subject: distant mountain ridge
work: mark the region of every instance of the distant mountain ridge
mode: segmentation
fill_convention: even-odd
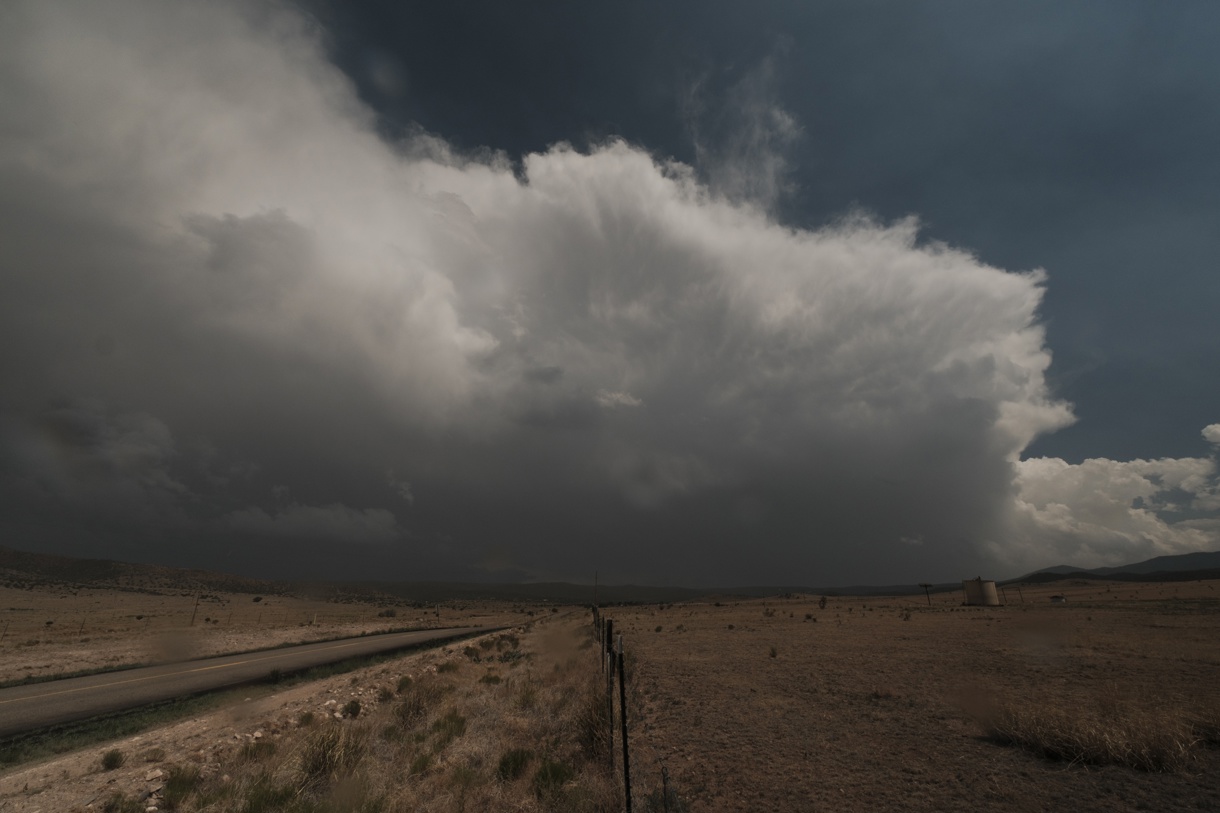
[[[1212,552],[1197,552],[1175,555],[1165,555],[1126,565],[1114,567],[1082,568],[1073,566],[1063,565],[1040,569],[1023,577],[1017,581],[1032,580],[1047,580],[1043,574],[1060,576],[1075,575],[1084,575],[1096,577],[1145,576],[1156,574],[1172,574],[1193,571],[1220,571],[1220,551]]]
[[[762,586],[697,588],[635,585],[598,585],[562,583],[393,582],[317,582],[258,579],[210,571],[18,551],[0,545],[0,585],[23,587],[44,583],[155,592],[186,592],[215,591],[264,594],[291,594],[344,601],[401,601],[431,603],[455,600],[490,600],[533,603],[591,604],[595,596],[600,604],[727,600],[759,598],[791,594],[852,596],[915,595],[924,592],[919,585],[856,585],[844,587]],[[1103,578],[1127,581],[1172,581],[1188,579],[1220,579],[1220,551],[1161,556],[1124,566],[1086,569],[1063,565],[1043,569],[1001,583],[1044,582],[1072,578]],[[960,589],[960,581],[929,585],[933,593]]]

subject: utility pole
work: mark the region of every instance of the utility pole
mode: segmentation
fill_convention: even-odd
[[[929,606],[933,606],[930,599],[930,587],[934,585],[927,583],[920,583],[919,586],[925,589],[926,598]]]

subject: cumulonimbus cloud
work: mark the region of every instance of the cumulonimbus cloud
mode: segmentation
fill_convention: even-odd
[[[9,416],[42,415],[53,396],[88,396],[152,416],[175,433],[250,463],[251,477],[216,479],[182,506],[202,530],[224,527],[267,537],[324,526],[326,536],[409,544],[413,555],[455,573],[493,548],[530,573],[570,576],[593,568],[601,541],[615,540],[620,575],[659,581],[894,579],[1022,558],[1058,510],[1036,483],[1082,497],[1049,462],[1018,461],[1032,439],[1070,423],[1070,408],[1046,389],[1049,352],[1036,316],[1046,276],[993,269],[966,251],[921,241],[916,220],[880,223],[858,214],[817,232],[793,228],[701,184],[692,169],[618,140],[581,150],[562,144],[520,160],[456,155],[438,136],[384,141],[307,17],[287,6],[117,0],[94,4],[15,2],[0,12],[0,89],[6,99],[0,145],[0,203],[15,216],[0,221],[3,286],[0,369],[14,388],[0,405]],[[1099,510],[1060,526],[1053,553],[1105,556],[1107,512]],[[283,482],[321,508],[260,506],[272,483]],[[5,466],[6,488],[31,476],[11,453]],[[1178,534],[1173,549],[1203,544],[1201,536]],[[1115,498],[1152,500],[1146,487]]]

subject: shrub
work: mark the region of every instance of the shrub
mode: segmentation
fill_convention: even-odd
[[[464,735],[467,722],[466,718],[455,710],[451,709],[445,715],[434,722],[431,730],[437,737],[434,749],[438,752],[459,736]]]
[[[388,687],[384,686],[379,688],[378,695],[378,700],[381,702],[387,702],[394,697],[394,691]]]
[[[778,653],[776,647],[772,646],[769,650],[769,657],[775,659],[773,658],[777,658]]]
[[[492,685],[499,685],[502,681],[501,677],[497,674],[489,672],[480,678],[480,683]]]
[[[317,721],[314,712],[310,711],[303,711],[298,718],[298,724],[303,727],[307,727],[312,726]]]
[[[432,757],[431,753],[425,751],[417,755],[410,765],[410,774],[418,776],[426,772],[431,765]]]
[[[195,789],[199,784],[201,779],[200,768],[194,765],[173,765],[169,767],[168,774],[162,793],[162,806],[167,810],[176,810]]]
[[[135,798],[129,798],[124,794],[120,792],[114,792],[103,804],[102,810],[106,813],[143,813],[145,805]]]
[[[503,782],[512,781],[521,778],[533,757],[533,753],[526,749],[510,749],[501,756],[496,773],[497,779]]]
[[[240,760],[248,762],[262,761],[275,753],[276,749],[275,743],[262,739],[247,742],[240,750],[238,755]]]
[[[305,785],[316,787],[350,774],[362,760],[367,749],[367,739],[363,730],[336,725],[331,725],[320,730],[306,742],[301,754],[301,767]]]
[[[437,672],[442,674],[445,673],[452,673],[458,671],[458,664],[454,661],[448,661],[437,666]]]
[[[1049,759],[1093,765],[1113,764],[1150,772],[1172,771],[1183,767],[1189,759],[1196,737],[1190,726],[1178,716],[1163,710],[1130,707],[1102,709],[1097,713],[1077,706],[1059,707],[1037,706],[1005,706],[994,713],[984,722],[988,732],[997,742],[1017,746]]]
[[[242,809],[242,813],[267,813],[284,810],[291,804],[296,795],[296,791],[291,785],[277,785],[269,774],[263,774],[258,777],[245,793],[245,805]]]
[[[537,700],[537,688],[531,682],[527,682],[519,691],[516,699],[518,707],[523,710],[529,710],[533,708]]]
[[[544,760],[534,776],[532,784],[535,795],[541,800],[553,799],[560,791],[565,784],[573,779],[575,775],[574,769],[565,763]]]
[[[356,699],[350,699],[344,706],[342,710],[345,716],[352,718],[355,718],[359,716],[361,711],[361,703]]]
[[[120,750],[116,749],[112,749],[105,752],[101,759],[102,768],[107,771],[114,770],[122,766],[126,760],[125,754]]]
[[[412,684],[412,677],[403,674],[398,680],[396,688],[397,692],[401,694],[409,688]]]

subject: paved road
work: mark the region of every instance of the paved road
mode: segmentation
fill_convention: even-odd
[[[170,699],[262,680],[275,670],[285,673],[362,656],[402,649],[426,643],[487,632],[503,627],[487,627],[431,630],[368,636],[234,655],[209,658],[0,689],[0,738],[62,723],[72,722]]]

